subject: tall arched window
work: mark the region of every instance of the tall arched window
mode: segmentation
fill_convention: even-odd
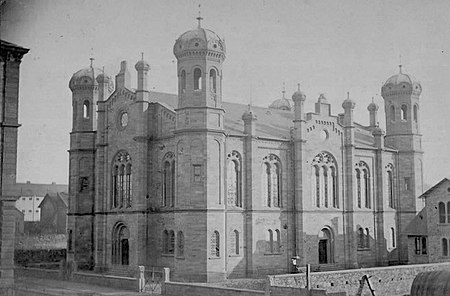
[[[450,223],[450,202],[447,202],[447,223]]]
[[[202,73],[200,69],[199,68],[195,68],[194,71],[194,90],[201,90],[202,88]]]
[[[269,229],[268,232],[268,253],[273,253],[273,231]]]
[[[356,165],[357,193],[357,204],[360,209],[362,206],[362,200],[364,200],[364,204],[365,208],[371,208],[371,192],[370,171],[369,166],[363,161],[359,161]]]
[[[228,170],[227,173],[227,188],[228,204],[233,205],[238,207],[242,207],[242,192],[241,161],[241,157],[239,153],[235,151],[231,152],[233,153],[228,154],[227,159]]]
[[[112,208],[125,207],[132,207],[132,164],[130,155],[124,151],[120,151],[116,156],[113,163],[112,168]]]
[[[387,187],[388,193],[387,191],[388,197],[388,203],[389,207],[394,208],[394,189],[393,174],[392,170],[388,170],[387,173]]]
[[[390,110],[390,116],[392,121],[395,121],[395,109],[394,105],[391,105]]]
[[[112,240],[112,264],[129,265],[129,232],[126,226],[122,223],[118,223],[113,229]]]
[[[182,257],[184,256],[184,235],[182,231],[179,231],[177,234],[177,256]]]
[[[220,257],[220,235],[218,231],[214,231],[211,236],[210,255],[213,257]]]
[[[439,214],[439,223],[446,223],[446,217],[445,204],[443,202],[439,202],[438,206]]]
[[[361,202],[361,173],[359,169],[356,169],[356,173],[357,187],[357,204],[358,208],[360,208],[362,207]]]
[[[405,120],[406,122],[407,118],[407,107],[406,105],[402,105],[401,108],[401,120]]]
[[[90,118],[90,102],[87,100],[85,100],[83,104],[83,118]]]
[[[327,208],[331,205],[335,208],[339,208],[338,191],[338,179],[337,168],[336,163],[334,157],[330,154],[326,152],[321,152],[315,156],[312,162],[312,173],[311,180],[313,180],[313,185],[312,192],[314,193],[313,202],[317,207],[323,206]]]
[[[162,202],[163,206],[168,206],[173,207],[175,202],[175,160],[174,153],[169,152],[164,156],[163,163],[163,170],[162,174],[163,174],[162,198]]]
[[[211,91],[215,93],[217,88],[216,89],[216,85],[217,75],[215,69],[211,69],[210,72],[210,85]]]
[[[175,246],[175,235],[173,230],[172,229],[169,233],[169,239],[168,250],[168,254],[174,254]]]
[[[364,248],[364,232],[363,228],[359,228],[358,231],[358,248]]]
[[[395,248],[396,244],[395,230],[392,226],[391,229],[391,233],[392,247]]]
[[[448,243],[446,238],[442,238],[442,255],[444,256],[448,256]]]
[[[169,232],[168,230],[164,230],[163,235],[162,244],[163,244],[162,248],[163,246],[163,252],[164,254],[168,254],[170,238],[169,236]]]
[[[238,229],[233,231],[232,242],[232,253],[235,255],[239,255],[240,253],[240,237]]]
[[[263,158],[263,190],[266,202],[266,206],[271,207],[281,207],[281,200],[282,196],[281,187],[282,185],[281,180],[281,163],[279,157],[273,154],[271,154]]]
[[[182,70],[180,76],[180,88],[182,93],[185,93],[186,89],[186,74],[185,70]]]
[[[275,232],[275,239],[276,239],[275,243],[274,250],[276,253],[280,253],[281,249],[281,237],[280,230],[276,229]]]
[[[414,105],[413,114],[414,121],[417,122],[418,120],[418,106],[416,105]]]

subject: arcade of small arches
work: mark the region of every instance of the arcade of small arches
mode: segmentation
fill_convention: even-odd
[[[313,188],[312,192],[314,193],[313,198],[313,203],[318,208],[322,207],[329,208],[327,207],[339,208],[338,187],[338,173],[336,161],[332,155],[326,152],[321,152],[314,157],[311,165],[312,167],[312,172]]]
[[[130,155],[124,151],[120,151],[114,159],[112,167],[112,208],[127,208],[132,206],[132,163]]]
[[[202,80],[203,74],[201,68],[197,67],[196,66],[193,70],[193,90],[195,91],[202,90]],[[210,91],[214,93],[218,92],[217,91],[217,82],[218,72],[215,68],[211,68],[209,72],[209,81]],[[179,87],[182,93],[186,92],[187,81],[187,77],[186,70],[182,69],[180,73],[180,78]]]
[[[400,106],[400,120],[405,121],[409,120],[408,119],[408,106],[405,104],[404,104]],[[418,122],[418,114],[419,108],[417,104],[414,104],[413,108],[412,119],[415,121],[413,122]],[[394,105],[391,105],[390,108],[390,117],[391,121],[396,121],[396,109]]]

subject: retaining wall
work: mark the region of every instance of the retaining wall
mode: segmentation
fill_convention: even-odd
[[[260,291],[252,290],[231,288],[221,287],[215,287],[198,284],[185,283],[169,282],[165,282],[162,287],[162,295],[175,295],[196,296],[201,295],[216,296],[257,296],[266,295],[265,291]]]

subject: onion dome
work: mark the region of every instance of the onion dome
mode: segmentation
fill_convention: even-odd
[[[226,49],[224,40],[219,37],[216,33],[208,29],[202,28],[200,23],[202,19],[201,17],[198,17],[198,26],[196,29],[190,30],[182,34],[176,41],[173,50],[174,54],[177,58],[179,57],[197,55],[206,55],[223,59],[225,58]]]
[[[142,52],[142,57],[140,61],[138,61],[135,65],[135,69],[138,71],[143,70],[148,71],[150,69],[150,65],[144,60],[144,55]]]
[[[93,67],[93,58],[91,58],[91,65],[88,67],[80,70],[73,74],[71,80],[70,78],[69,87],[72,91],[76,88],[81,87],[85,87],[94,86],[98,85],[97,77],[98,75],[104,73],[101,69]]]
[[[257,119],[256,115],[252,112],[250,103],[248,106],[248,109],[243,113],[242,118],[242,119],[244,122],[249,121],[253,121]]]
[[[292,95],[292,99],[294,102],[298,100],[303,101],[307,100],[306,99],[306,95],[300,90],[300,84],[298,84],[298,90]]]
[[[376,111],[378,111],[379,107],[376,103],[375,104],[373,99],[372,97],[372,102],[368,105],[367,110],[371,112]]]
[[[342,107],[345,109],[354,109],[355,107],[355,103],[354,101],[350,99],[349,94],[349,92],[347,92],[347,99],[342,103]]]
[[[384,84],[382,87],[382,96],[385,97],[392,95],[405,94],[410,94],[421,95],[422,88],[419,81],[412,76],[413,75],[406,74],[402,72],[402,65],[399,65],[399,73],[390,77]]]
[[[285,88],[283,84],[282,98],[276,100],[271,103],[271,105],[269,105],[269,108],[273,109],[277,109],[286,111],[290,111],[292,107],[291,108],[291,104],[288,99],[285,98]]]

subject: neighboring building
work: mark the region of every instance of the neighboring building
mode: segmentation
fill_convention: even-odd
[[[445,178],[420,196],[425,202],[425,207],[416,217],[408,227],[409,243],[410,263],[425,263],[446,262],[450,261],[450,180]]]
[[[26,222],[36,222],[40,221],[41,212],[40,205],[45,195],[49,193],[51,194],[55,194],[59,192],[68,192],[68,185],[61,184],[57,184],[54,182],[50,184],[43,184],[31,183],[29,180],[25,183],[15,183],[13,187],[15,194],[21,196],[16,202],[16,206],[24,215]]]
[[[48,234],[66,234],[67,219],[68,199],[68,193],[61,192],[55,194],[51,193],[46,194],[44,198],[39,207],[41,211],[41,218],[40,222],[43,233]]]
[[[222,101],[222,82],[227,82],[221,68],[226,54],[224,41],[212,31],[203,28],[199,26],[182,34],[176,41],[173,49],[177,62],[178,95],[150,91],[146,81],[150,66],[143,60],[136,62],[137,90],[132,90],[126,62],[122,62],[113,87],[112,79],[92,65],[75,73],[68,84],[72,92],[73,122],[70,149],[68,240],[68,261],[75,260],[79,267],[113,272],[134,271],[139,264],[149,267],[170,267],[175,280],[212,281],[230,277],[249,277],[272,273],[290,272],[292,268],[291,258],[298,255],[300,265],[311,264],[322,269],[349,268],[408,262],[408,238],[404,230],[422,207],[417,197],[422,193],[422,155],[419,110],[419,99],[422,89],[418,81],[401,71],[388,79],[381,89],[386,111],[386,135],[378,126],[378,106],[372,102],[368,107],[370,122],[368,127],[354,122],[355,102],[348,97],[342,103],[344,114],[334,115],[324,94],[315,103],[315,112],[307,113],[304,107],[306,96],[299,90],[292,95],[293,105],[284,97],[269,108],[253,107]]]
[[[14,205],[18,197],[11,188],[16,181],[17,151],[17,131],[20,124],[18,123],[19,89],[19,76],[21,58],[30,50],[0,39],[0,149],[0,256],[0,295],[11,295],[8,293],[13,293],[11,289],[14,284],[14,256],[15,224],[16,209]]]
[[[19,236],[23,234],[24,232],[24,214],[16,208],[15,211],[15,230],[16,236]]]

